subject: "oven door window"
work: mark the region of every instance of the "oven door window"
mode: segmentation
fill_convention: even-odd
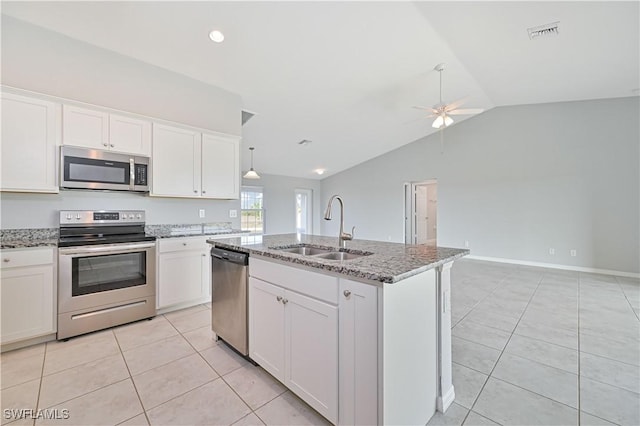
[[[77,296],[137,286],[146,285],[146,251],[130,253],[80,257],[72,259],[72,296]]]
[[[111,161],[73,157],[65,157],[64,162],[64,180],[70,182],[89,182],[119,184],[124,184],[128,185],[130,180],[130,164],[126,162]]]

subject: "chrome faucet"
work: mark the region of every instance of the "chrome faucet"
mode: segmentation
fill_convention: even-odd
[[[344,232],[344,204],[342,198],[338,195],[334,195],[330,198],[324,217],[325,220],[331,220],[332,218],[331,213],[332,203],[334,199],[338,200],[340,204],[340,218],[339,241],[339,247],[346,248],[346,240],[353,240],[353,236],[355,228],[355,225],[352,229],[351,234]]]

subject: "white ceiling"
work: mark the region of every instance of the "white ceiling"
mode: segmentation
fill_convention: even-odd
[[[639,85],[639,2],[170,2],[2,2],[2,13],[241,94],[245,108],[257,114],[243,129],[243,149],[255,146],[255,168],[262,173],[318,178],[312,170],[325,167],[327,176],[414,141],[435,131],[414,105],[432,105],[438,103],[438,76],[432,67],[444,61],[444,102],[466,98],[465,107],[491,108],[495,106],[634,96]],[[529,40],[526,28],[559,21],[559,37]],[[223,31],[227,39],[221,44],[212,43],[207,36],[214,27]],[[302,138],[314,141],[306,147],[296,145]],[[243,169],[249,168],[249,156],[244,154]],[[457,123],[467,117],[456,116]]]

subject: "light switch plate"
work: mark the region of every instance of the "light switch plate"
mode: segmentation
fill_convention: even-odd
[[[229,217],[232,218],[236,218],[237,216],[237,210],[229,210]]]

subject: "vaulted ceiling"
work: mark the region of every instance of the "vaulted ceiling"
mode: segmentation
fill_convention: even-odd
[[[245,109],[257,114],[243,127],[243,148],[255,146],[255,168],[264,173],[315,178],[314,169],[325,169],[328,176],[435,132],[424,112],[411,108],[414,104],[432,106],[438,102],[439,80],[434,65],[445,62],[443,97],[445,102],[465,98],[465,107],[489,109],[498,106],[634,96],[638,96],[640,65],[639,3],[635,1],[617,2],[520,2],[183,2],[2,2],[2,13],[66,35],[200,80],[241,95]],[[559,21],[558,36],[530,39],[526,29]],[[224,43],[213,43],[207,36],[212,29],[221,29],[225,35]],[[303,138],[313,142],[305,146],[297,145]],[[243,166],[248,170],[248,155],[244,155]],[[469,118],[456,115],[456,122]]]

